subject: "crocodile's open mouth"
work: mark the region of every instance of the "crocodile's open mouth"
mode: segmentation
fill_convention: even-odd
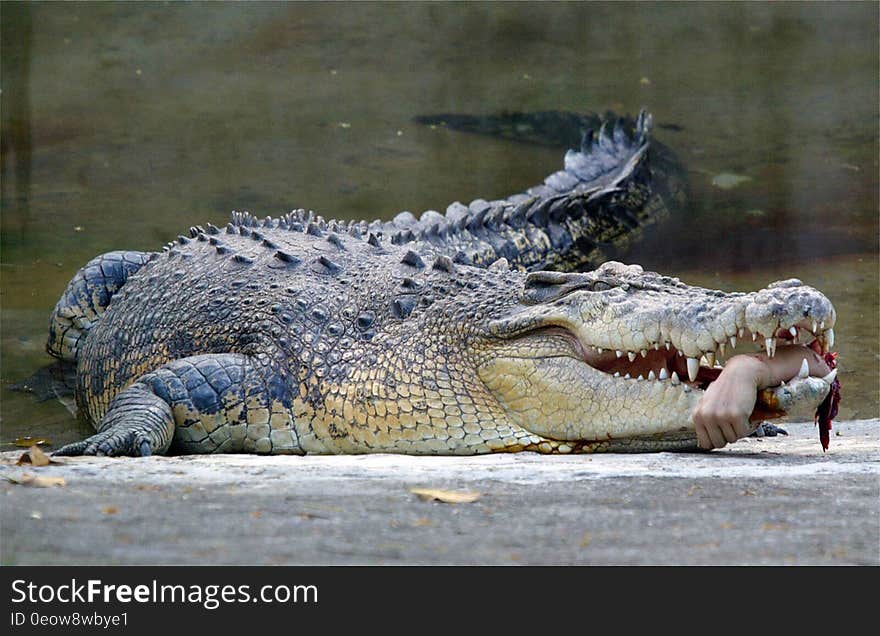
[[[830,385],[838,372],[826,363],[825,358],[834,343],[834,333],[832,328],[825,329],[825,324],[805,321],[796,324],[778,328],[771,338],[761,333],[742,329],[722,343],[717,343],[714,349],[705,350],[699,358],[688,356],[670,341],[656,342],[648,348],[635,351],[605,349],[588,344],[566,325],[543,326],[529,332],[517,334],[516,339],[523,343],[519,356],[566,355],[577,358],[594,369],[624,381],[667,382],[686,391],[697,389],[703,391],[723,373],[725,364],[733,355],[761,352],[771,358],[775,357],[778,346],[803,348],[804,362],[798,370],[786,377],[781,377],[782,384],[811,376],[820,378]],[[777,417],[785,415],[784,411],[775,410],[768,404],[757,404],[763,417]],[[806,360],[815,358],[816,364],[810,366]],[[553,353],[545,351],[547,345],[554,349]],[[559,342],[566,342],[560,349]]]
[[[768,357],[774,358],[778,345],[794,345],[821,356],[830,351],[834,341],[833,329],[823,330],[824,325],[808,322],[779,328],[771,337],[741,329],[726,342],[718,343],[715,349],[704,351],[700,358],[687,356],[669,341],[654,343],[651,348],[638,351],[607,350],[582,343],[580,347],[583,360],[596,369],[620,378],[634,380],[666,381],[704,390],[723,372],[725,361],[737,353],[754,353],[759,346]],[[828,368],[822,377],[829,383],[834,380],[835,370]],[[782,380],[786,381],[805,376],[804,367],[798,373]]]

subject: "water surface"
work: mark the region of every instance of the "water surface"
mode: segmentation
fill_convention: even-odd
[[[691,204],[614,256],[700,285],[750,290],[781,278],[797,277],[824,290],[839,310],[837,336],[844,393],[841,418],[878,417],[878,63],[877,3],[590,4],[409,4],[205,3],[22,4],[2,3],[2,229],[0,247],[2,442],[24,435],[47,435],[60,444],[88,433],[57,401],[40,402],[7,389],[48,361],[44,348],[49,313],[74,272],[94,255],[114,249],[154,250],[194,224],[224,224],[233,208],[274,215],[302,206],[331,218],[389,218],[401,210],[444,209],[450,201],[500,197],[533,184],[561,165],[562,150],[417,126],[412,117],[439,112],[489,113],[507,110],[652,111],[659,125],[656,136],[676,151],[689,170]]]

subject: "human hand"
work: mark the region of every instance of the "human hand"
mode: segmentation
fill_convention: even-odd
[[[789,381],[798,375],[804,360],[807,360],[810,375],[822,377],[831,371],[821,357],[810,349],[802,346],[780,346],[772,359],[763,354],[737,355],[730,359],[717,379],[709,385],[692,415],[699,446],[704,449],[720,448],[750,434],[757,427],[749,420],[754,410],[758,390],[768,387],[777,386],[783,381]]]

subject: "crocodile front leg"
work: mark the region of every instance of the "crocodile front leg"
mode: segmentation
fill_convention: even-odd
[[[140,380],[123,391],[114,400],[110,409],[98,428],[98,433],[84,440],[64,446],[53,453],[53,455],[70,456],[80,455],[135,456],[148,456],[154,454],[164,454],[169,449],[175,429],[175,419],[170,405],[155,393],[147,383]],[[143,380],[147,380],[149,376],[144,376]]]
[[[115,397],[101,420],[97,434],[83,441],[61,447],[55,455],[118,455],[141,456],[167,453],[172,446],[186,453],[245,452],[302,454],[289,410],[280,387],[260,373],[249,357],[241,354],[224,353],[193,356],[174,361],[142,376]]]

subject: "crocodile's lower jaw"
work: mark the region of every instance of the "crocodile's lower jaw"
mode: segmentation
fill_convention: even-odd
[[[478,371],[482,381],[503,407],[512,423],[545,438],[572,441],[596,441],[681,433],[693,429],[690,418],[702,392],[680,382],[676,385],[669,381],[635,381],[616,378],[574,357],[564,355],[552,357],[496,357],[481,365]]]

